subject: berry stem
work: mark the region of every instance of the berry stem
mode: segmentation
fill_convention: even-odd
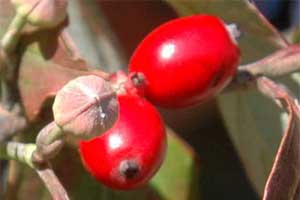
[[[0,45],[7,54],[11,53],[15,48],[19,40],[19,38],[23,29],[27,22],[28,17],[34,10],[38,5],[40,2],[41,1],[36,1],[31,8],[26,13],[22,13],[22,14],[17,12],[9,26],[8,29],[1,40],[1,45]]]
[[[7,107],[11,107],[11,98],[10,93],[11,93],[8,85],[7,80],[12,78],[11,75],[14,74],[15,66],[12,59],[11,58],[12,53],[14,52],[17,45],[22,31],[27,22],[28,17],[40,2],[41,1],[36,1],[31,8],[27,12],[22,14],[17,11],[5,34],[3,36],[0,41],[0,78],[1,92],[2,90],[1,96],[1,100],[5,105]]]
[[[51,123],[44,127],[39,133],[36,140],[36,144],[30,144],[32,143],[27,144],[16,142],[6,142],[0,143],[0,159],[16,160],[27,164],[32,167],[34,167],[34,164],[45,164],[48,160],[48,159],[53,157],[61,148],[63,144],[63,139],[64,133],[53,121]]]
[[[21,31],[26,23],[27,21],[27,16],[25,15],[16,14],[8,28],[7,32],[4,35],[1,41],[1,46],[6,53],[8,53],[12,52],[15,48],[17,43],[18,43],[21,32]]]
[[[299,72],[300,68],[300,64],[299,60],[300,56],[300,45],[291,45],[287,47],[279,50],[273,53],[262,59],[252,63],[240,66],[237,73],[232,82],[227,89],[229,92],[231,89],[238,88],[241,86],[246,86],[250,83],[254,81],[258,78],[263,76],[270,77],[276,77],[290,74],[294,72]]]
[[[64,144],[64,133],[61,129],[61,128],[56,125],[55,122],[51,122],[41,130],[38,134],[36,139],[36,143],[37,147],[35,152],[34,153],[33,158],[34,162],[39,163],[44,163],[57,154],[60,150]]]
[[[0,159],[12,160],[16,160],[22,163],[26,164],[35,170],[42,180],[50,193],[53,199],[58,200],[69,200],[68,194],[65,189],[62,185],[52,169],[48,161],[43,159],[43,162],[39,163],[35,160],[35,156],[34,156],[37,151],[39,147],[35,144],[29,143],[28,144],[17,142],[7,142],[0,144]],[[49,132],[51,136],[46,140],[47,142],[56,141],[60,134],[55,125],[53,129],[49,129],[49,126],[47,126],[41,131],[42,133],[44,129],[53,130]]]
[[[61,128],[57,126],[54,122],[52,122],[49,124],[51,127],[50,133],[49,131],[45,136],[46,136],[44,140],[44,144],[48,144],[48,145],[52,143],[57,140],[61,139],[64,135],[64,133],[61,129]],[[41,131],[40,133],[42,133]]]
[[[49,163],[46,163],[43,167],[39,168],[36,169],[37,174],[38,174],[44,183],[51,195],[54,200],[69,200],[68,194],[63,186],[60,182],[59,180],[50,166]]]
[[[36,149],[36,145],[31,143],[27,144],[16,142],[5,142],[7,143],[2,143],[2,145],[0,147],[0,158],[2,159],[13,160],[11,159],[16,160],[22,163],[26,164],[31,167],[34,168],[34,165],[32,161],[32,157],[33,153]]]
[[[11,98],[9,86],[7,82],[7,80],[12,77],[8,76],[12,75],[15,68],[15,66],[11,58],[11,54],[15,49],[20,37],[21,31],[26,23],[27,16],[25,15],[21,15],[17,13],[13,19],[6,32],[0,41],[0,68],[1,100],[2,102],[7,108],[11,107]]]

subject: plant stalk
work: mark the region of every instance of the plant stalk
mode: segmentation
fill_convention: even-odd
[[[5,52],[9,54],[10,53],[14,50],[19,40],[20,34],[21,36],[21,31],[25,25],[27,21],[27,16],[25,15],[16,14],[8,28],[7,32],[4,35],[1,41],[1,46]]]
[[[26,164],[31,167],[34,168],[34,165],[32,161],[32,157],[33,153],[36,149],[36,145],[31,143],[27,144],[16,142],[5,142],[7,143],[2,143],[2,145],[0,145],[0,159],[12,160],[16,160],[22,163]]]
[[[44,183],[51,195],[54,200],[69,200],[68,194],[67,193],[65,189],[57,177],[54,172],[51,168],[48,162],[44,167],[38,168],[36,168],[36,171]]]
[[[281,76],[292,73],[298,71],[300,71],[300,45],[291,45],[287,47],[279,50],[260,60],[256,61],[256,62],[245,65],[239,67],[239,71],[247,72],[253,76],[265,76],[270,77]]]
[[[55,122],[51,122],[40,131],[37,136],[36,141],[37,148],[36,149],[33,156],[33,162],[38,163],[43,163],[54,157],[60,150],[64,144],[64,133],[59,126],[57,126]]]

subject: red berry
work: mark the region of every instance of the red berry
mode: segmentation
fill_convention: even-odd
[[[117,189],[133,189],[141,186],[148,182],[160,166],[164,157],[166,148],[166,138],[164,124],[155,108],[151,104],[141,97],[129,95],[123,95],[118,97],[120,109],[120,113],[119,118],[113,127],[105,133],[88,141],[80,141],[80,151],[82,159],[86,168],[97,180],[110,187]]]
[[[143,40],[132,55],[129,65],[129,72],[141,72],[145,76],[147,84],[146,91],[146,97],[156,104],[167,107],[180,107],[190,105],[201,102],[219,92],[231,79],[235,72],[239,61],[240,53],[238,47],[228,31],[222,20],[217,17],[208,15],[196,15],[173,20],[158,27]]]

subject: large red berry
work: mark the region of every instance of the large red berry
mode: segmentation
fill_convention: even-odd
[[[153,102],[162,106],[169,107],[178,107],[190,105],[201,102],[219,92],[230,81],[236,70],[240,54],[239,49],[234,39],[230,34],[224,23],[218,17],[207,15],[196,15],[173,20],[162,25],[157,28],[152,32],[142,41],[133,54],[130,60],[129,67],[129,72],[141,72],[145,77],[148,85],[146,88],[146,96]]]
[[[155,108],[148,102],[139,96],[123,95],[118,97],[120,109],[119,119],[111,129],[102,135],[88,141],[80,141],[80,151],[82,159],[88,171],[98,180],[110,187],[117,189],[132,189],[143,185],[148,182],[160,166],[164,157],[166,148],[166,138],[164,124]]]

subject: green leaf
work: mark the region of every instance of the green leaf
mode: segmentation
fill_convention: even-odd
[[[172,200],[188,200],[199,199],[198,186],[199,182],[198,177],[199,177],[198,170],[198,165],[195,152],[181,139],[173,133],[171,129],[168,129],[168,150],[166,159],[162,166],[160,170],[153,179],[151,183],[156,189],[165,199]]]
[[[223,116],[224,121],[233,142],[239,154],[247,173],[257,192],[262,194],[266,180],[270,171],[283,130],[286,125],[286,118],[275,105],[256,91],[250,90],[245,91],[239,91],[223,94],[217,98],[219,107]],[[262,18],[258,14],[257,10],[246,1],[239,0],[233,1],[219,0],[217,1],[203,0],[179,1],[175,0],[165,0],[181,15],[189,15],[199,13],[207,13],[219,16],[227,22],[232,22],[237,23],[242,35],[239,41],[242,57],[241,63],[245,63],[252,62],[267,55],[282,46],[286,45],[279,34]],[[299,82],[289,77],[279,79],[290,87],[290,89],[298,94]]]

